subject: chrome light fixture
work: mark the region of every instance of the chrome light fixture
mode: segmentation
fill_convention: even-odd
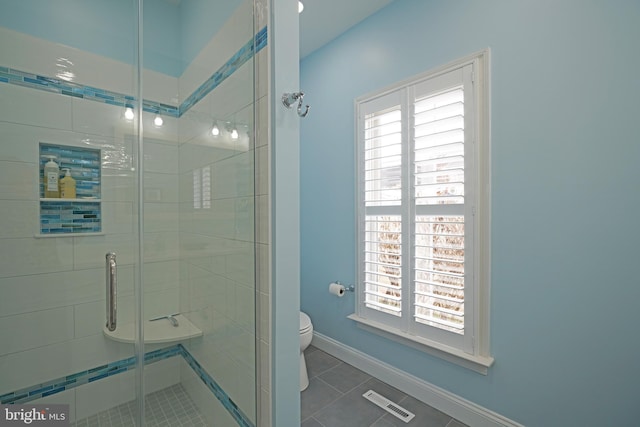
[[[239,134],[237,129],[237,125],[234,119],[234,122],[225,122],[225,127],[226,131],[229,135],[232,140],[236,140],[239,138]]]
[[[127,104],[124,115],[125,119],[129,120],[133,120],[134,118],[134,112],[132,107],[128,105]]]
[[[212,128],[211,127],[211,132],[212,136],[216,137],[220,135],[220,130],[217,124],[218,123],[214,121]]]

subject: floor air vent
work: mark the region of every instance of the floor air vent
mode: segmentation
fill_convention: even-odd
[[[407,423],[416,416],[415,415],[381,395],[377,393],[372,390],[369,390],[363,394],[363,398],[364,397],[375,404],[398,418]]]

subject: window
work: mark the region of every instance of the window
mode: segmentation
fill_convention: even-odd
[[[202,168],[193,170],[193,204],[194,209],[211,209],[211,170],[210,165]]]
[[[368,328],[484,373],[493,360],[488,351],[489,231],[489,120],[487,51],[485,51],[379,92],[356,100],[358,193],[358,284],[357,313],[350,317]]]

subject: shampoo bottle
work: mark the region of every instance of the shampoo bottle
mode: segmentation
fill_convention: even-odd
[[[50,160],[45,164],[44,169],[44,198],[59,198],[59,176],[60,172],[58,164],[53,160],[57,157],[50,155],[51,156],[44,156]]]
[[[69,168],[64,168],[65,173],[64,177],[60,181],[60,197],[68,199],[76,199],[76,183],[75,179],[71,176]]]

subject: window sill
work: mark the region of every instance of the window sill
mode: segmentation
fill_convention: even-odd
[[[350,314],[348,318],[357,322],[357,326],[367,331],[411,347],[447,361],[477,372],[483,375],[487,375],[488,369],[494,362],[494,358],[489,356],[472,355],[458,349],[446,346],[430,340],[412,335],[396,330],[378,322],[363,318],[355,314]]]

